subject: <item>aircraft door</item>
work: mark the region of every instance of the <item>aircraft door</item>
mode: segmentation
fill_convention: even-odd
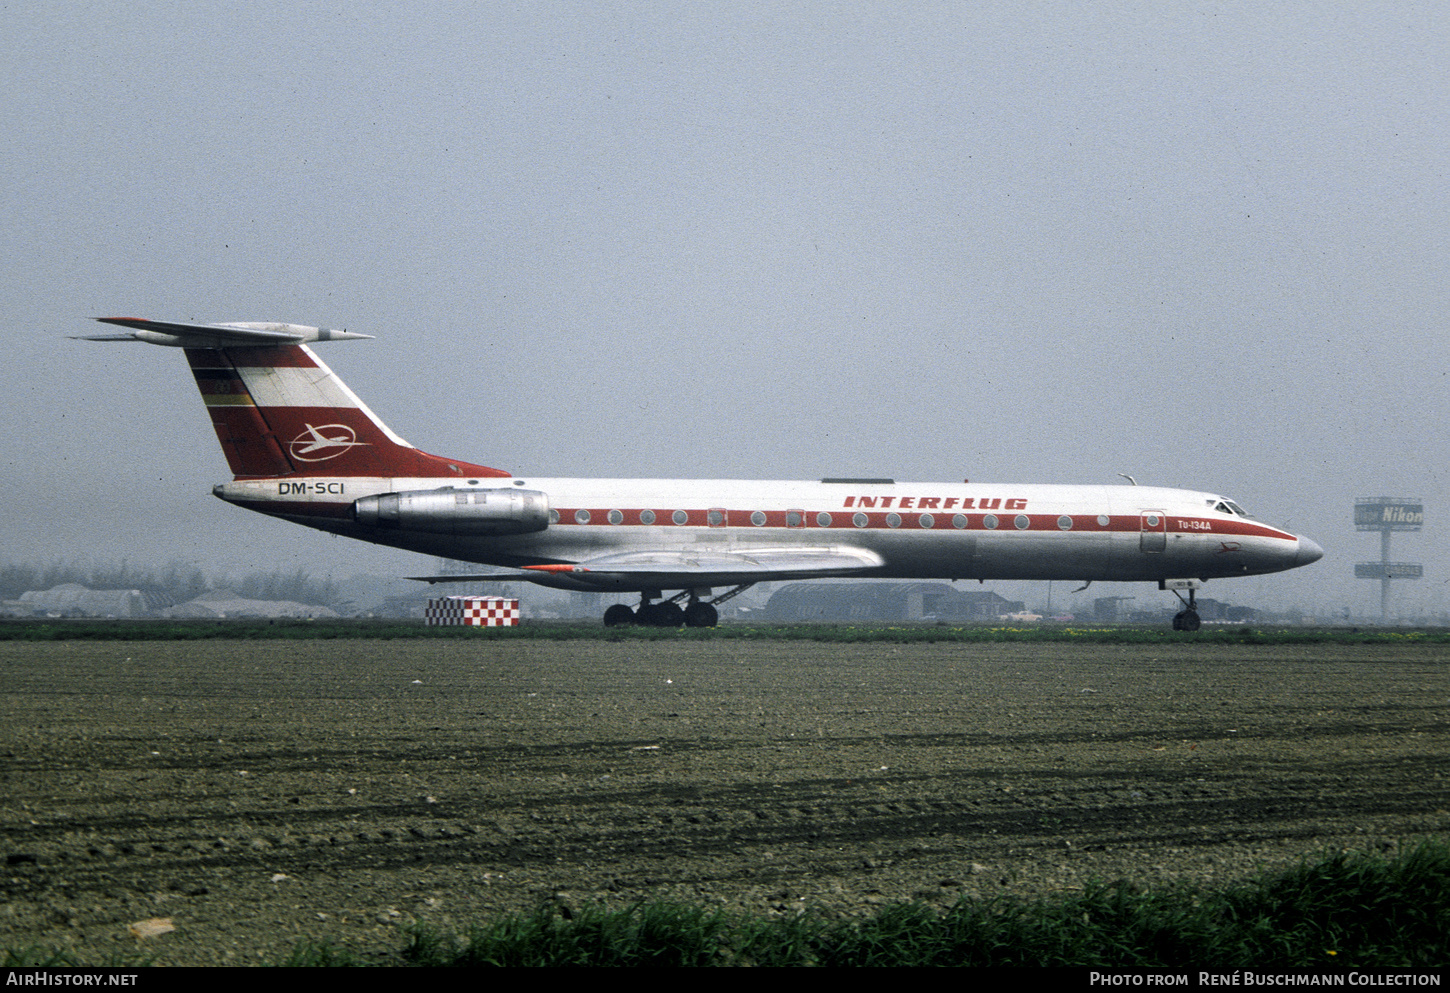
[[[1144,553],[1163,553],[1166,549],[1166,514],[1156,510],[1145,510],[1140,513],[1140,551]]]

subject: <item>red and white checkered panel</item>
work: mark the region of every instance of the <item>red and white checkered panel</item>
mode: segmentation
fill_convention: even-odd
[[[500,626],[517,626],[519,622],[519,600],[496,597],[452,596],[447,598],[430,599],[425,612],[427,625],[455,625],[491,627]]]

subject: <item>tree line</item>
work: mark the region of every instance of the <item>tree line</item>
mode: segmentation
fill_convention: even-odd
[[[293,572],[253,572],[240,577],[208,577],[200,569],[175,563],[164,566],[137,566],[124,562],[118,564],[92,565],[58,562],[42,565],[11,563],[0,565],[0,599],[14,600],[26,591],[50,589],[61,584],[74,583],[95,590],[133,589],[163,593],[175,603],[185,603],[209,592],[228,591],[240,597],[259,600],[287,600],[307,604],[336,607],[341,592],[330,576],[319,580],[300,568]]]

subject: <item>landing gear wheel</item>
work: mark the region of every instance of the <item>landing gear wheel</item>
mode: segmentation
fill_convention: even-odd
[[[718,626],[718,611],[713,605],[700,601],[694,601],[684,610],[684,621],[687,626],[697,628]]]
[[[685,622],[685,615],[683,610],[678,604],[667,601],[659,604],[655,607],[658,626],[666,627],[682,627]]]
[[[630,626],[636,622],[635,612],[628,605],[616,604],[607,609],[603,618],[604,627]]]
[[[1199,630],[1201,624],[1200,617],[1194,609],[1185,609],[1174,616],[1172,624],[1175,631],[1186,631],[1190,632]]]
[[[1173,590],[1184,608],[1173,617],[1172,626],[1175,631],[1195,632],[1199,630],[1201,623],[1199,615],[1196,609],[1196,584],[1190,581],[1186,584],[1176,581]],[[1181,586],[1188,588],[1188,597],[1186,601],[1176,590]],[[1165,586],[1161,588],[1170,588]]]
[[[661,627],[679,627],[685,623],[684,611],[677,604],[667,601],[641,606],[638,616],[640,623],[650,626]]]

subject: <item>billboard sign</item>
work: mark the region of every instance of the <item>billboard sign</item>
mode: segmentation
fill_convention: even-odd
[[[1420,501],[1395,498],[1366,498],[1357,501],[1354,510],[1356,527],[1363,530],[1418,530],[1424,523],[1423,505]]]
[[[1416,563],[1360,563],[1355,566],[1355,578],[1384,579],[1415,579],[1422,578],[1423,572],[1423,565]]]

